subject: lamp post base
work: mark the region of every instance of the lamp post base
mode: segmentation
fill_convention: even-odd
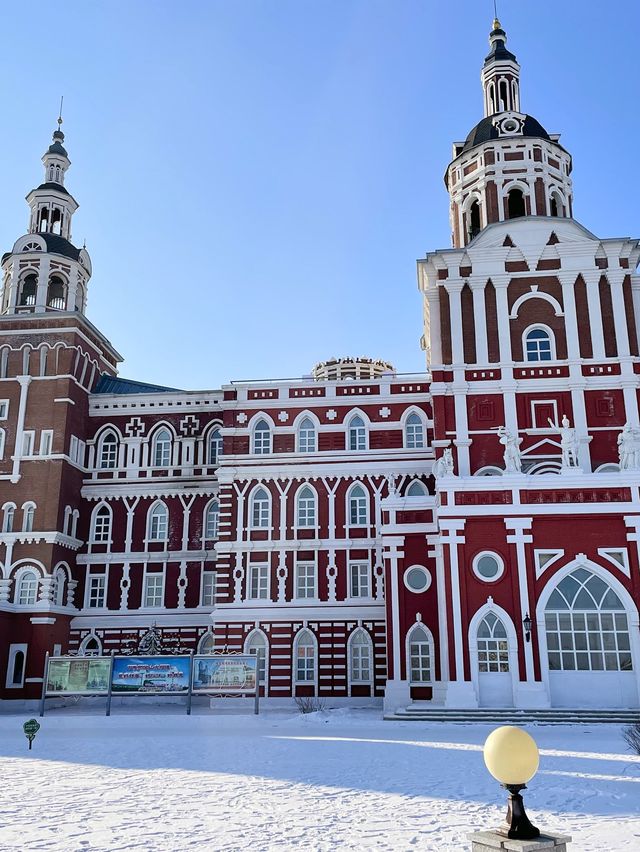
[[[572,838],[566,835],[558,835],[542,834],[538,837],[530,840],[516,839],[510,839],[495,831],[481,831],[466,835],[471,842],[471,852],[567,852],[568,845]]]
[[[540,836],[540,830],[531,823],[525,811],[523,799],[520,793],[521,790],[526,789],[526,785],[522,784],[515,785],[507,784],[503,785],[509,794],[508,804],[508,808],[504,825],[497,829],[497,833],[502,834],[511,839],[533,840]]]

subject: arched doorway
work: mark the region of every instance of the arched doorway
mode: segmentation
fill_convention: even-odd
[[[588,568],[581,565],[564,576],[550,593],[544,605],[544,630],[551,706],[578,707],[638,707],[638,690],[633,647],[638,638],[632,634],[630,621],[631,609],[623,603],[624,592],[619,593],[613,588],[614,584]]]
[[[504,623],[494,611],[488,611],[478,624],[476,643],[479,705],[485,707],[506,707],[513,706],[513,689],[508,632]]]

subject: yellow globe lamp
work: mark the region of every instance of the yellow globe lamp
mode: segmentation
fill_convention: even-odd
[[[509,793],[508,807],[505,824],[496,831],[513,839],[531,840],[540,836],[540,830],[531,824],[526,814],[520,791],[526,788],[526,783],[534,777],[539,765],[539,750],[534,740],[526,731],[514,726],[503,726],[493,731],[486,740],[483,751],[485,764],[490,773]]]

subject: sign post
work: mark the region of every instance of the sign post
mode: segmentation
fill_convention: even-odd
[[[40,728],[40,725],[37,720],[31,719],[24,723],[23,727],[24,735],[28,738],[29,744],[29,750],[33,749],[32,748],[32,743],[37,733]]]
[[[44,716],[45,706],[45,700],[47,689],[48,672],[49,656],[49,652],[47,651],[45,656],[45,660],[43,682],[41,695],[39,716],[42,718]]]
[[[187,715],[191,715],[192,706],[193,684],[193,659],[194,655],[192,650],[190,656],[189,679],[189,686],[187,698]]]

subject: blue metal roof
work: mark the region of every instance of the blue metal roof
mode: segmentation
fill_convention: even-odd
[[[160,393],[183,392],[179,389],[156,385],[102,374],[95,388],[92,393],[97,394],[133,394]]]

